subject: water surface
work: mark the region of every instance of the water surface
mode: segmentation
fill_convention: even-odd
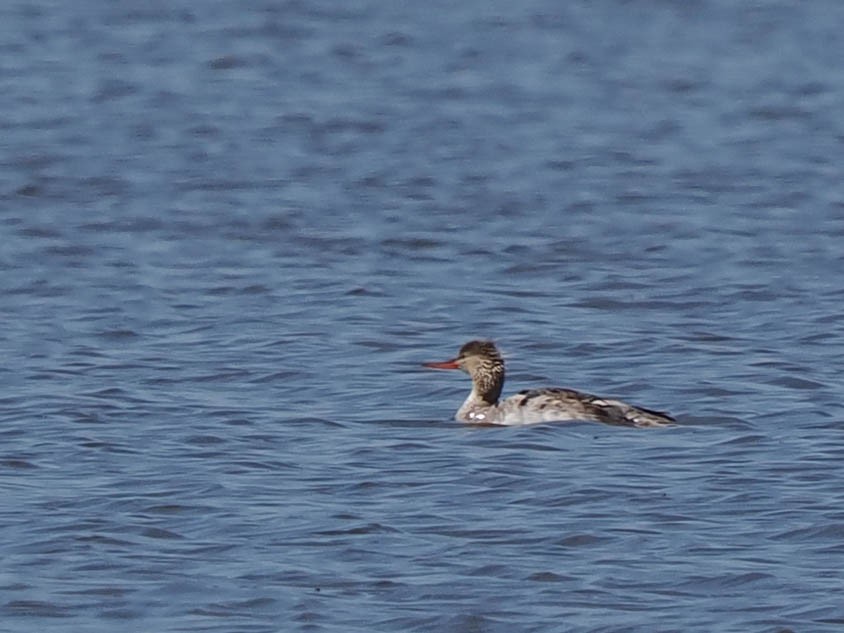
[[[0,382],[0,629],[7,631],[719,631],[840,631],[844,523],[841,317],[844,230],[842,6],[834,2],[555,3],[222,2],[218,3],[41,2],[4,4],[0,34],[0,309]],[[647,431],[582,423],[514,428],[467,428],[451,420],[469,385],[464,376],[425,371],[420,363],[450,357],[466,339],[495,338],[508,358],[508,392],[531,386],[569,386],[669,411],[681,419],[677,428]]]

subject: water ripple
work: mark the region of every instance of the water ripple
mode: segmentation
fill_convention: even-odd
[[[268,3],[206,11],[178,0],[161,6],[34,3],[4,12],[1,131],[3,353],[0,442],[1,619],[9,630],[478,631],[838,631],[841,627],[842,492],[841,322],[841,125],[830,107],[844,92],[837,2],[743,5],[716,0],[677,4],[498,2],[484,4]],[[465,375],[428,372],[420,366],[477,337],[494,338],[506,353],[509,392],[535,385],[568,386],[670,410],[681,422],[656,433],[583,423],[512,428],[466,428],[452,419],[469,388]]]

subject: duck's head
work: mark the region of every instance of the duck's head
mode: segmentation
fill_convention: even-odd
[[[478,395],[491,405],[497,402],[503,386],[505,376],[504,362],[494,343],[490,341],[475,340],[467,343],[461,347],[457,356],[449,361],[423,363],[427,367],[437,369],[459,369],[467,373],[472,377],[474,388]]]

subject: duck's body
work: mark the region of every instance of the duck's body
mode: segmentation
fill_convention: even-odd
[[[505,377],[504,362],[494,344],[487,341],[471,341],[462,347],[457,357],[449,361],[425,364],[425,366],[438,369],[460,369],[470,374],[473,381],[472,391],[455,416],[458,421],[477,424],[518,425],[544,422],[593,421],[609,424],[639,427],[661,427],[674,423],[674,418],[664,413],[634,406],[617,400],[602,398],[570,389],[556,388],[545,388],[525,390],[503,400],[499,400]]]

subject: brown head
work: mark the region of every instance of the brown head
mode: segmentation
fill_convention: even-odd
[[[489,404],[497,403],[502,389],[505,377],[504,362],[494,343],[490,341],[475,340],[467,343],[461,347],[457,356],[450,360],[442,362],[433,362],[425,363],[424,366],[437,369],[459,369],[469,374],[472,378],[475,390],[480,397]]]

